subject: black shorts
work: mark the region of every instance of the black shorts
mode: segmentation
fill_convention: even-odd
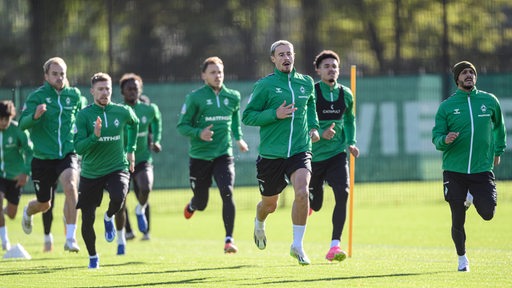
[[[190,183],[192,190],[201,193],[207,192],[208,188],[212,185],[212,175],[215,179],[218,187],[234,186],[235,171],[234,164],[234,157],[227,155],[223,155],[211,160],[205,160],[193,158],[190,158],[189,163],[189,167]]]
[[[153,170],[153,165],[147,161],[143,161],[139,163],[134,167],[134,172],[130,173],[131,177],[133,177],[139,173],[144,172],[146,173],[151,172],[152,174]]]
[[[286,186],[287,186],[292,174],[297,170],[301,168],[305,168],[310,172],[312,171],[311,164],[311,152],[303,152],[286,159],[282,158],[276,159],[269,159],[258,156],[256,163],[258,184],[261,195],[266,196],[273,196],[281,193]]]
[[[312,162],[312,174],[310,184],[310,188],[313,188],[314,190],[321,189],[324,182],[327,182],[329,186],[336,187],[340,189],[347,190],[349,186],[349,176],[347,156],[346,152],[342,152],[332,157],[322,161]]]
[[[56,189],[58,180],[61,173],[66,169],[71,168],[79,172],[78,157],[74,152],[66,155],[63,159],[56,159],[46,160],[35,158],[34,157],[31,163],[32,179],[38,202],[47,202],[51,200],[53,190]]]
[[[4,193],[4,198],[10,203],[14,205],[18,205],[20,201],[21,195],[22,190],[21,187],[16,187],[17,181],[15,180],[11,180],[3,178],[0,178],[0,193]],[[1,206],[4,203],[0,203]]]
[[[108,191],[111,199],[121,200],[124,201],[129,188],[129,183],[130,177],[128,172],[124,171],[116,171],[98,178],[90,178],[80,177],[77,208],[86,208],[99,207],[101,204],[104,190]]]
[[[481,202],[490,205],[496,206],[497,202],[497,193],[495,181],[495,177],[493,172],[486,172],[471,174],[466,174],[448,171],[444,171],[443,175],[444,197],[447,202],[454,201],[464,201],[468,191],[474,196],[474,202]]]

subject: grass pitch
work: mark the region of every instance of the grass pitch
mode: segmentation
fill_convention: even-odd
[[[63,252],[64,239],[62,219],[63,195],[59,193],[56,202],[53,232],[56,245],[52,253],[43,253],[43,228],[40,214],[34,217],[34,228],[31,235],[25,235],[20,227],[22,206],[34,195],[23,195],[16,220],[6,220],[11,244],[21,243],[32,256],[32,260],[1,260],[0,287],[312,287],[512,287],[512,182],[498,182],[499,201],[495,218],[489,222],[482,220],[472,206],[468,212],[466,226],[468,255],[471,269],[470,273],[456,272],[457,258],[450,234],[450,215],[448,206],[442,199],[441,182],[409,182],[405,183],[356,184],[353,236],[353,256],[340,263],[329,263],[324,258],[329,247],[331,230],[331,216],[333,204],[332,192],[327,188],[323,209],[309,217],[304,246],[312,262],[311,266],[301,266],[288,254],[292,238],[290,209],[293,196],[290,187],[284,192],[281,206],[267,221],[267,248],[261,251],[254,245],[252,237],[254,208],[259,199],[259,193],[255,187],[238,187],[235,191],[237,210],[235,229],[235,242],[240,250],[236,255],[223,254],[224,229],[222,224],[220,198],[215,187],[211,189],[209,206],[205,212],[198,212],[189,220],[183,219],[182,210],[192,194],[188,189],[154,191],[149,198],[152,206],[151,241],[141,241],[139,232],[136,239],[128,242],[125,256],[116,256],[116,240],[112,243],[105,242],[102,216],[108,202],[108,196],[104,197],[103,205],[98,209],[96,222],[97,248],[100,258],[100,270],[87,270],[88,256],[79,230],[79,244],[82,250],[76,255]],[[133,209],[135,202],[133,195],[128,195],[132,223],[136,225]],[[342,248],[347,249],[347,225],[342,241]]]

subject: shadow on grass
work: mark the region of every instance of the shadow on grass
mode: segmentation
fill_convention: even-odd
[[[48,274],[58,272],[65,270],[82,270],[87,269],[87,264],[85,259],[84,261],[84,265],[78,266],[60,266],[54,267],[56,266],[50,267],[46,266],[32,267],[23,267],[23,269],[18,269],[15,271],[0,271],[0,276],[26,275],[35,274]],[[101,265],[101,267],[114,267],[132,265],[144,265],[144,262],[137,262],[129,262],[117,264],[109,264]],[[45,259],[39,259],[34,261],[41,261]],[[25,260],[19,260],[22,261],[27,261]]]
[[[237,265],[239,266],[223,267],[204,268],[188,269],[178,269],[162,271],[155,271],[151,272],[145,271],[138,273],[129,273],[117,274],[115,275],[124,276],[128,276],[140,274],[142,275],[157,274],[179,273],[194,272],[206,271],[225,270],[230,270],[244,268],[248,268],[255,267],[257,266],[247,265]]]
[[[376,278],[400,277],[404,277],[426,275],[440,274],[449,273],[446,271],[437,271],[439,272],[415,273],[399,273],[393,274],[371,275],[350,276],[340,277],[329,277],[313,279],[295,279],[274,281],[262,282],[252,284],[243,284],[246,286],[264,285],[277,284],[297,283],[320,282],[327,282],[341,280],[369,279]]]

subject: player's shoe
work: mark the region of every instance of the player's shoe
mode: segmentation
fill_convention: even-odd
[[[233,254],[238,252],[238,248],[231,242],[226,242],[224,248],[224,253],[229,254]]]
[[[329,261],[338,261],[340,262],[346,259],[347,255],[340,247],[336,246],[332,247],[331,247],[327,254],[325,258]]]
[[[135,238],[135,234],[132,232],[126,232],[125,236],[126,240],[133,240]]]
[[[470,270],[469,266],[469,262],[467,258],[462,256],[459,256],[458,265],[458,271],[461,272],[469,272]]]
[[[189,208],[189,204],[188,202],[184,209],[184,215],[185,219],[190,219],[193,215],[195,211],[190,211]]]
[[[116,231],[114,227],[114,216],[113,216],[110,221],[108,221],[104,219],[105,231],[105,238],[107,242],[111,242],[115,239],[116,235]]]
[[[473,203],[473,195],[471,193],[467,192],[466,200],[464,202],[465,209],[468,210]]]
[[[11,246],[9,241],[5,241],[7,242],[2,242],[2,249],[3,251],[7,251],[11,249]]]
[[[144,233],[141,239],[142,240],[146,241],[151,239],[149,233],[149,232],[145,233]]]
[[[265,249],[266,247],[266,241],[265,229],[263,228],[257,228],[255,224],[254,233],[254,240],[257,247],[261,250]]]
[[[98,269],[99,267],[99,257],[97,256],[90,256],[89,259],[89,263],[88,268],[91,269]]]
[[[23,214],[21,223],[22,225],[23,230],[26,234],[30,234],[32,232],[33,216],[28,216],[26,211],[27,211],[28,206],[25,206],[23,210]]]
[[[51,239],[45,239],[44,243],[43,252],[52,252],[53,250],[53,240]]]
[[[118,244],[117,249],[117,255],[125,255],[125,244]]]
[[[138,226],[139,231],[143,233],[146,233],[148,228],[148,223],[145,215],[143,214],[137,214],[136,212],[136,215]]]
[[[80,250],[80,249],[77,243],[76,239],[66,239],[65,245],[64,246],[64,250],[66,251],[78,253]]]
[[[292,245],[290,249],[290,254],[293,258],[297,259],[299,264],[302,265],[310,265],[311,263],[311,262],[303,250],[300,250],[296,248]]]

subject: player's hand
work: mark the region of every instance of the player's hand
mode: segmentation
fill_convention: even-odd
[[[294,105],[293,103],[288,105],[286,105],[286,101],[284,101],[276,110],[276,117],[279,119],[283,119],[287,118],[292,117],[293,114],[297,109]]]
[[[325,140],[330,140],[335,136],[336,132],[334,129],[335,125],[335,123],[332,123],[330,127],[328,129],[324,130],[322,134],[322,138],[327,139]]]
[[[247,143],[242,139],[241,139],[237,141],[237,146],[238,144],[239,149],[241,152],[245,152],[249,151],[249,148]]]
[[[20,187],[24,187],[28,180],[29,176],[26,174],[23,173],[15,177],[16,183],[16,188]]]
[[[94,134],[98,137],[102,136],[101,135],[101,132],[102,122],[101,118],[98,116],[95,123],[94,130]]]
[[[499,156],[495,156],[494,159],[494,166],[498,166],[499,165],[501,161],[501,157]]]
[[[445,142],[446,144],[450,144],[459,136],[459,132],[449,132],[445,138]]]
[[[312,141],[312,143],[314,143],[320,140],[320,137],[318,132],[317,129],[311,129],[311,132],[310,130],[309,135]]]
[[[46,105],[47,104],[43,103],[37,106],[33,117],[35,121],[36,120],[39,119],[47,110]]]
[[[134,172],[135,164],[135,156],[133,152],[129,152],[131,153],[127,153],[127,159],[129,163],[129,171],[133,173]]]
[[[161,151],[161,144],[159,143],[152,143],[151,146],[151,150],[156,153],[162,152]]]
[[[213,140],[212,138],[214,133],[211,129],[213,126],[213,124],[211,124],[205,128],[201,131],[200,138],[204,141],[205,141],[209,142]]]
[[[359,155],[359,149],[354,145],[349,145],[348,147],[350,154],[352,154],[356,159]]]

